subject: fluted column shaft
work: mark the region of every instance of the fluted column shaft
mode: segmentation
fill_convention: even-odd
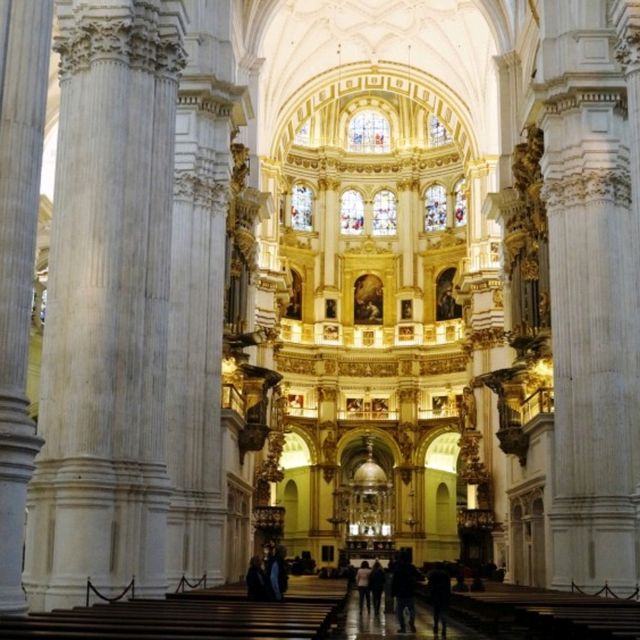
[[[35,435],[35,425],[27,416],[26,378],[40,179],[50,40],[53,15],[52,1],[26,0],[15,2],[0,0],[0,274],[0,424],[0,613],[20,613],[26,611],[26,602],[21,589],[22,553],[27,483],[33,470],[33,461],[43,441]]]
[[[89,574],[98,588],[121,588],[135,573],[139,592],[159,595],[166,589],[165,552],[169,490],[165,459],[165,392],[175,117],[178,74],[183,65],[182,34],[183,25],[182,4],[170,0],[128,1],[106,8],[102,2],[76,3],[64,0],[57,4],[60,29],[55,45],[61,56],[61,99],[56,182],[51,251],[47,324],[43,352],[40,423],[46,440],[29,495],[30,521],[25,578],[37,609],[76,603]]]
[[[571,98],[550,103],[541,123],[545,134],[545,154],[542,160],[549,225],[550,274],[555,376],[555,470],[554,503],[550,518],[554,541],[553,586],[567,589],[573,579],[579,584],[600,584],[615,576],[620,588],[635,584],[635,547],[630,496],[631,484],[631,435],[635,418],[629,415],[624,399],[630,391],[625,362],[632,339],[627,322],[630,313],[628,291],[636,286],[626,257],[635,251],[630,242],[629,177],[627,151],[623,145],[624,125],[614,92],[596,95],[577,91]],[[583,138],[599,140],[589,148],[581,147]],[[566,136],[563,132],[575,132],[579,137]]]
[[[631,189],[632,194],[631,217],[626,232],[631,235],[630,243],[637,248],[640,244],[640,1],[617,0],[613,5],[612,16],[618,33],[617,59],[622,63],[625,74],[627,86],[628,123],[629,133]],[[640,350],[636,348],[628,348],[625,354],[625,361],[628,383],[624,402],[632,416],[640,416]],[[632,445],[631,450],[637,508],[640,512],[640,429],[634,428],[632,432]],[[626,292],[631,313],[625,321],[630,324],[628,329],[631,339],[639,334],[634,332],[637,322],[637,310],[640,306],[640,291],[637,286],[630,286]],[[631,262],[629,268],[632,274],[640,273],[640,255],[636,249],[625,259]]]

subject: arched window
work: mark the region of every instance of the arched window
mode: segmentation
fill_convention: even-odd
[[[373,110],[359,111],[350,121],[348,131],[348,151],[364,153],[381,153],[390,151],[390,127],[386,118],[379,112]]]
[[[310,123],[307,119],[303,124],[298,130],[294,138],[294,143],[303,146],[308,146],[310,143]]]
[[[454,188],[455,198],[455,208],[454,212],[455,226],[462,226],[467,224],[467,210],[466,187],[466,182],[464,178],[461,178],[456,184]]]
[[[291,222],[293,229],[301,231],[313,231],[313,220],[312,216],[313,208],[313,193],[310,188],[302,185],[294,185],[292,193],[291,204]]]
[[[430,146],[435,147],[441,146],[452,142],[452,136],[446,128],[435,115],[429,115],[429,142]]]
[[[364,233],[364,202],[361,194],[355,190],[349,190],[343,193],[341,200],[341,211],[340,215],[341,221],[341,233],[347,235],[355,235]]]
[[[441,185],[433,185],[426,190],[425,197],[425,218],[424,227],[425,231],[443,230],[446,226],[447,216],[447,201],[445,188]]]
[[[388,190],[383,190],[378,192],[375,196],[373,204],[373,235],[377,235],[381,236],[388,235],[395,235],[397,231],[397,215],[396,198],[394,193]]]

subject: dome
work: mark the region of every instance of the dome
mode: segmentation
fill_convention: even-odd
[[[369,459],[369,460],[360,466],[354,474],[354,483],[362,485],[372,485],[387,484],[387,476],[383,469],[376,463]]]

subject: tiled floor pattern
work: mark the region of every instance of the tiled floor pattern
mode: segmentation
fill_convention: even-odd
[[[361,616],[358,609],[358,592],[351,592],[346,612],[338,633],[332,634],[332,638],[342,640],[376,640],[390,638],[412,640],[416,639],[425,640],[443,639],[441,635],[435,636],[433,632],[433,620],[430,608],[417,599],[416,606],[416,633],[398,634],[399,626],[395,614],[387,614],[381,613],[377,616],[372,612],[368,614],[365,610]],[[450,619],[447,630],[447,640],[493,640],[488,636],[484,635],[457,622]]]

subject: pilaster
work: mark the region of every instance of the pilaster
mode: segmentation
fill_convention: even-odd
[[[22,2],[3,3],[0,12],[0,269],[0,407],[0,559],[0,613],[25,613],[27,606],[21,587],[22,555],[27,484],[34,469],[34,458],[43,443],[26,411],[30,400],[26,397],[27,363],[32,296],[33,269],[35,250],[49,53],[54,4],[50,1],[26,0]]]

